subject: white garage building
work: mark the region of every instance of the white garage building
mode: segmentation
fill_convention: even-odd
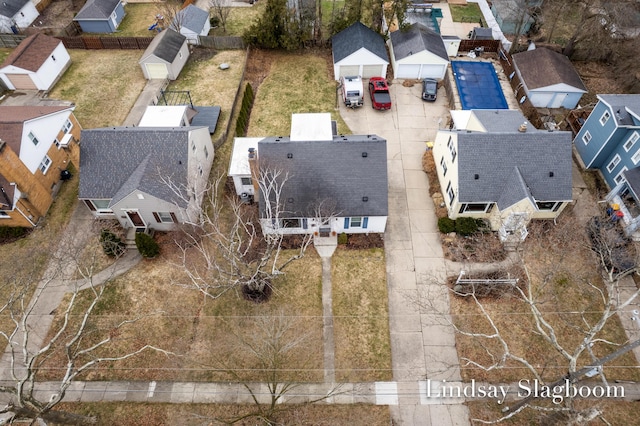
[[[447,50],[440,34],[421,24],[417,23],[412,25],[405,31],[398,30],[391,33],[388,43],[391,54],[391,59],[395,79],[416,79],[433,78],[439,80],[444,78],[449,62]]]
[[[389,63],[386,48],[382,36],[359,22],[356,22],[349,27],[332,37],[332,50],[335,80],[339,80],[342,76],[360,76],[364,78],[368,78],[378,76],[386,77],[387,67]]]

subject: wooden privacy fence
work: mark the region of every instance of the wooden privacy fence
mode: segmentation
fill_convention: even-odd
[[[244,41],[242,37],[234,36],[199,36],[199,45],[206,48],[213,48],[219,50],[245,49]]]
[[[58,37],[67,49],[93,49],[97,50],[102,49],[146,49],[154,38],[152,37]]]
[[[0,34],[0,48],[13,48],[18,46],[27,36],[25,35],[3,34]]]
[[[470,51],[476,49],[474,48],[483,47],[485,52],[497,52],[501,47],[501,42],[498,40],[471,40],[463,39],[460,44],[459,51]]]

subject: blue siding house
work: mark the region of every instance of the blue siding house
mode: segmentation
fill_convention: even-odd
[[[599,101],[587,119],[574,140],[575,147],[585,167],[592,169],[599,169],[610,188],[614,188],[624,179],[623,172],[640,166],[640,143],[637,143],[640,136],[640,95],[598,95]]]
[[[88,0],[73,20],[79,24],[83,32],[88,33],[110,33],[115,32],[126,14],[121,0]]]

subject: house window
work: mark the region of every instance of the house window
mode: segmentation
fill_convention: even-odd
[[[109,207],[110,199],[95,199],[93,200],[85,200],[86,205],[89,209],[98,213],[112,213],[112,211]]]
[[[626,166],[615,176],[614,181],[617,184],[619,184],[626,180],[625,179],[623,175],[625,171],[626,172],[628,170]]]
[[[451,154],[451,158],[452,164],[455,160],[456,154],[456,151],[453,142],[452,137],[449,137],[449,140],[447,145],[449,150]]]
[[[281,227],[284,228],[300,228],[301,226],[301,222],[299,218],[286,218],[281,220]]]
[[[65,133],[69,133],[69,132],[73,127],[73,123],[68,119],[66,119],[65,122],[62,127],[62,131]]]
[[[59,150],[61,146],[60,145],[60,140],[59,142],[58,138],[54,138],[54,141],[53,142],[55,146],[56,146]]]
[[[29,138],[35,146],[37,146],[39,142],[39,141],[36,136],[35,136],[33,132],[30,131],[28,135]]]
[[[465,203],[460,206],[459,213],[489,213],[492,209],[494,203]]]
[[[440,163],[440,164],[442,168],[443,172],[443,176],[446,176],[447,170],[446,162],[443,156]]]
[[[241,184],[244,185],[252,185],[252,182],[250,177],[242,177],[241,180]]]
[[[177,223],[177,219],[174,213],[172,212],[153,212],[153,215],[157,223]]]
[[[559,202],[551,201],[549,202],[536,202],[537,208],[538,210],[543,211],[551,211],[555,212],[559,210],[563,203],[564,202],[557,201]]]
[[[46,173],[51,164],[51,160],[46,154],[39,166],[39,168],[43,174],[47,174]]]
[[[640,150],[639,148],[633,156],[632,156],[631,160],[632,160],[634,164],[638,164],[639,161],[640,163]]]
[[[587,130],[582,137],[582,140],[586,146],[589,143],[592,138],[592,137],[589,131]]]
[[[599,120],[601,124],[602,125],[604,126],[606,124],[610,117],[610,114],[608,110],[604,112],[600,118],[600,120]]]
[[[6,218],[10,218],[10,216],[7,212],[3,211],[0,211],[0,219]]]
[[[634,145],[640,137],[639,133],[636,130],[628,139],[624,144],[623,146],[626,152],[630,152],[629,151]]]
[[[447,187],[446,191],[449,197],[450,202],[449,200],[450,205],[452,205],[455,197],[454,191],[451,185],[451,182],[449,182],[447,186]]]
[[[620,155],[616,154],[615,156],[607,166],[607,171],[610,173],[616,168],[619,163],[620,163],[621,159]]]

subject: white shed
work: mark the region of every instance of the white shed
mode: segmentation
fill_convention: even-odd
[[[23,40],[20,44],[5,60],[0,67],[0,78],[10,90],[50,90],[71,64],[71,59],[62,42],[55,38],[47,36],[41,33],[37,33]]]
[[[188,60],[189,54],[189,50],[186,37],[170,29],[166,29],[156,36],[147,48],[139,61],[144,75],[146,79],[164,79],[175,80]]]
[[[391,60],[394,71],[394,79],[417,79],[432,78],[440,80],[444,78],[449,62],[447,50],[440,34],[421,24],[417,23],[412,25],[405,31],[400,30],[392,32],[388,42],[391,54]]]
[[[332,50],[334,69],[334,77],[337,81],[341,77],[352,76],[359,76],[366,78],[377,76],[385,77],[389,63],[386,49],[382,36],[359,22],[356,22],[349,27],[332,37]]]
[[[172,22],[170,28],[180,33],[186,37],[189,44],[199,44],[198,36],[207,36],[211,28],[208,12],[192,4],[177,13]]]

